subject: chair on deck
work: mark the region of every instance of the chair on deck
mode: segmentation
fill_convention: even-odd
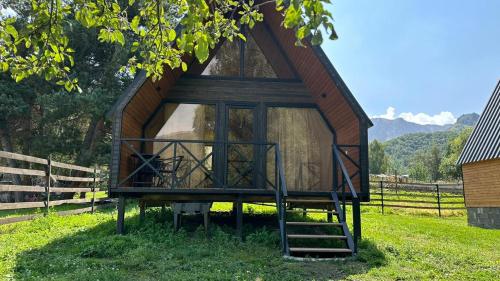
[[[132,182],[133,186],[150,187],[168,187],[169,184],[175,184],[176,178],[176,173],[183,159],[183,156],[179,156],[167,158],[160,158],[160,156],[155,156],[151,154],[141,154],[142,157],[147,160],[153,157],[155,158],[148,163],[151,165],[144,165],[134,176]],[[134,163],[134,169],[136,169],[143,165],[144,161],[135,154],[131,156]]]

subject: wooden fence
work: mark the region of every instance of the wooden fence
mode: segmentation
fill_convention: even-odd
[[[436,210],[441,217],[443,210],[465,210],[463,188],[461,184],[443,184],[399,183],[379,181],[377,182],[370,182],[370,194],[371,198],[369,203],[363,205],[368,206],[376,206],[380,207],[383,214],[385,208],[401,208],[431,210]]]
[[[96,198],[96,192],[99,191],[98,185],[104,181],[99,176],[102,172],[96,168],[85,167],[54,161],[49,158],[46,159],[14,153],[2,151],[0,151],[0,159],[5,159],[19,161],[28,163],[29,168],[16,168],[0,166],[0,174],[6,174],[23,176],[27,176],[38,179],[33,185],[24,185],[6,184],[6,181],[0,183],[0,192],[23,192],[39,194],[43,196],[43,201],[27,202],[0,203],[0,211],[5,210],[14,210],[34,208],[44,208],[43,215],[47,215],[50,211],[50,206],[57,206],[65,204],[89,204],[91,206],[74,210],[56,212],[60,215],[67,215],[88,212],[92,212],[98,207],[95,203],[104,203],[109,202],[109,198]],[[56,193],[92,193],[91,198],[51,200],[51,194]],[[0,225],[15,222],[33,219],[41,215],[33,214],[27,215],[0,219]]]

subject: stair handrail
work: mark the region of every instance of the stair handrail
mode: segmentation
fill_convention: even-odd
[[[281,238],[282,250],[285,255],[289,255],[289,248],[288,241],[286,238],[286,199],[288,195],[286,180],[284,173],[284,169],[281,157],[280,148],[279,144],[277,142],[275,145],[275,167],[277,171],[276,186],[276,202],[279,222]]]
[[[345,224],[346,220],[346,196],[345,183],[347,183],[351,197],[352,204],[353,226],[354,253],[357,253],[357,248],[358,240],[361,239],[361,223],[360,204],[360,200],[356,191],[353,185],[349,174],[339,153],[337,145],[334,144],[332,147],[334,157],[334,161],[336,161],[340,167],[341,172],[342,176],[342,200],[343,202],[341,219]],[[336,195],[338,187],[336,186],[333,191]],[[336,172],[334,176],[337,176]]]

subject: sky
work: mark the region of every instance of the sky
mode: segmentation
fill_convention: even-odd
[[[322,47],[358,101],[370,117],[383,117],[391,119],[401,117],[406,120],[422,124],[442,124],[453,123],[461,114],[474,112],[481,113],[500,77],[500,0],[478,0],[472,1],[452,0],[337,0],[328,8],[333,14],[339,39],[334,41],[325,41]]]

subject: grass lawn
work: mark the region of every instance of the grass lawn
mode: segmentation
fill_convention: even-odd
[[[273,208],[246,204],[244,233],[246,238],[243,243],[233,236],[235,230],[228,224],[234,222],[228,212],[230,204],[218,204],[213,208],[220,212],[214,216],[208,237],[199,225],[201,218],[191,218],[185,223],[186,228],[174,234],[171,213],[162,214],[159,209],[148,210],[146,224],[140,225],[138,219],[138,209],[132,206],[128,209],[126,222],[127,234],[123,236],[115,235],[115,210],[106,210],[93,214],[86,214],[64,217],[54,215],[29,222],[0,226],[0,278],[7,280],[239,280],[450,280],[498,280],[500,273],[500,231],[468,227],[464,216],[441,218],[411,214],[391,214],[381,215],[375,207],[363,207],[363,239],[358,257],[344,260],[316,262],[300,262],[283,259],[279,249],[279,240]],[[317,215],[312,219],[323,219]]]

